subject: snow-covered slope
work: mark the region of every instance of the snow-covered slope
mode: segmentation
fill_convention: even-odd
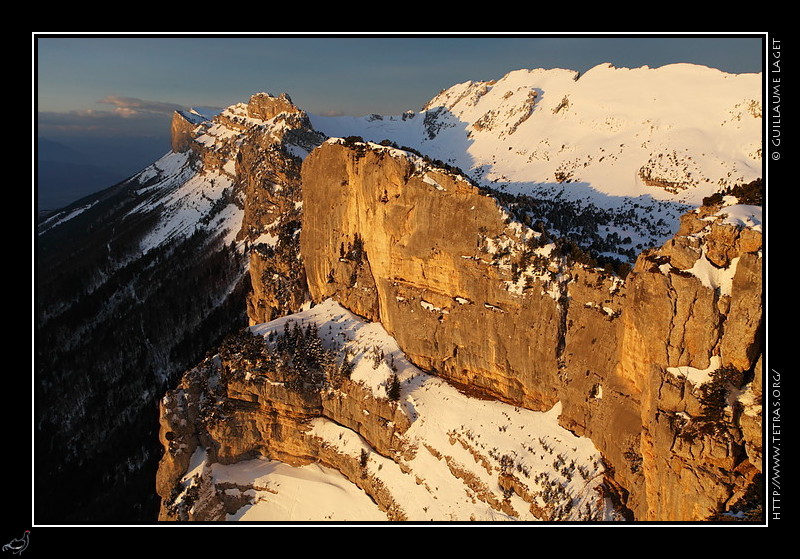
[[[147,185],[136,191],[138,195],[144,196],[153,191],[159,191],[159,196],[147,199],[134,210],[141,213],[151,210],[160,211],[160,218],[152,230],[141,242],[141,250],[145,252],[175,237],[190,235],[200,226],[224,235],[226,244],[234,240],[240,228],[243,214],[242,210],[232,203],[231,191],[234,180],[234,159],[230,159],[222,169],[200,173],[192,166],[188,153],[178,153],[170,152],[140,173],[136,178]]]
[[[677,64],[656,68],[617,68],[603,63],[580,75],[575,71],[556,69],[517,70],[493,82],[468,82],[455,85],[435,96],[419,113],[408,112],[400,116],[334,117],[311,117],[315,128],[331,136],[359,136],[372,141],[391,140],[461,169],[480,184],[502,192],[577,205],[596,212],[598,221],[613,226],[616,218],[649,213],[651,217],[641,224],[621,228],[621,237],[629,236],[645,246],[659,245],[677,230],[679,215],[716,191],[761,177],[762,109],[761,74],[729,74],[703,66]]]
[[[326,348],[354,365],[349,379],[368,389],[375,398],[387,398],[394,370],[400,382],[399,404],[412,423],[403,436],[404,442],[416,449],[412,458],[381,456],[357,432],[322,416],[312,420],[309,436],[320,438],[325,446],[362,462],[368,474],[380,480],[406,518],[413,521],[446,520],[615,520],[611,505],[600,494],[604,471],[600,454],[589,439],[578,437],[558,425],[560,403],[548,412],[535,412],[495,401],[482,400],[465,395],[442,380],[421,371],[406,359],[396,342],[379,323],[367,323],[330,299],[308,310],[250,328],[253,332],[268,338],[283,331],[286,324],[299,323],[304,330],[313,323]],[[226,465],[211,463],[202,447],[196,451],[182,482],[186,490],[197,481],[196,475],[210,476],[217,487],[245,493],[247,504],[227,518],[231,520],[280,520],[284,521],[327,520],[363,521],[387,519],[357,486],[336,471],[314,465],[297,468],[262,458]],[[513,474],[527,490],[505,491],[498,482],[503,473]]]
[[[195,476],[210,476],[215,486],[226,486],[224,490],[229,497],[242,499],[250,504],[244,505],[233,514],[228,515],[227,521],[264,522],[344,521],[348,522],[387,521],[386,516],[370,498],[354,484],[337,471],[315,463],[304,466],[294,467],[279,461],[260,458],[229,464],[209,463],[205,449],[199,448],[192,457],[188,471],[183,481],[188,487]],[[243,491],[241,487],[253,487]]]
[[[47,451],[48,459],[36,460],[37,510],[50,522],[144,521],[153,518],[152,485],[158,460],[152,413],[154,404],[188,363],[194,362],[226,333],[246,323],[249,250],[240,233],[246,218],[244,175],[236,165],[242,149],[254,135],[286,134],[286,123],[247,118],[246,105],[234,105],[210,119],[196,111],[176,113],[177,132],[186,135],[185,149],[172,151],[129,179],[77,201],[38,225],[37,238],[36,410],[37,450]],[[250,142],[251,150],[265,147],[266,142]],[[252,223],[247,232],[263,233]]]
[[[215,166],[203,166],[188,152],[178,153],[171,151],[165,154],[158,160],[121,184],[130,191],[129,198],[136,201],[127,212],[129,216],[159,214],[151,229],[139,242],[139,251],[145,253],[172,240],[192,235],[200,228],[225,235],[229,243],[241,227],[242,212],[234,205],[231,190],[235,177],[235,146],[241,132],[218,124],[193,110],[179,112],[183,117],[188,119],[200,129],[212,127],[221,136],[214,142],[209,142],[207,149],[221,154]],[[79,215],[104,196],[104,191],[83,199],[76,209],[74,204],[53,215],[38,226],[38,234],[41,235]],[[221,127],[226,133],[219,132]]]

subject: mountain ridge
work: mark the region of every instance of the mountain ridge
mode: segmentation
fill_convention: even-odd
[[[225,259],[246,260],[247,310],[249,324],[263,324],[306,308],[311,296],[308,287],[316,284],[340,290],[337,296],[349,309],[358,311],[358,305],[365,305],[358,314],[383,321],[387,310],[394,305],[407,304],[400,301],[400,298],[415,302],[423,316],[440,317],[435,329],[446,336],[443,325],[457,315],[456,310],[470,307],[467,303],[475,303],[478,321],[503,324],[500,318],[504,309],[497,299],[480,299],[477,294],[465,296],[465,292],[450,292],[450,288],[441,286],[416,300],[418,295],[413,284],[418,283],[417,271],[401,277],[395,273],[392,276],[374,276],[375,271],[384,265],[374,258],[381,257],[378,240],[390,230],[389,222],[372,226],[361,223],[363,216],[351,222],[360,224],[351,229],[348,223],[349,218],[333,227],[315,227],[306,221],[309,215],[319,214],[320,203],[310,204],[304,191],[313,178],[332,181],[328,186],[331,188],[360,189],[365,193],[359,211],[375,216],[397,206],[398,201],[417,199],[408,207],[431,208],[449,196],[476,196],[475,201],[484,199],[496,208],[496,222],[486,224],[486,231],[480,232],[485,244],[475,243],[476,239],[466,241],[483,254],[483,262],[464,260],[464,256],[476,256],[470,253],[451,253],[445,237],[418,236],[417,251],[423,244],[433,243],[430,255],[414,268],[420,270],[424,279],[426,266],[432,271],[445,256],[437,256],[437,249],[444,255],[453,255],[454,261],[488,270],[505,286],[506,294],[502,296],[514,300],[516,296],[524,300],[525,289],[529,289],[527,275],[535,288],[542,287],[541,305],[552,305],[552,327],[544,327],[541,340],[537,343],[558,354],[553,360],[552,370],[544,374],[551,386],[541,393],[549,395],[540,400],[548,409],[555,403],[553,391],[580,368],[579,363],[587,358],[564,353],[563,349],[590,342],[569,326],[571,315],[582,324],[593,324],[593,328],[612,339],[624,339],[620,333],[629,327],[630,318],[617,314],[623,303],[616,301],[610,304],[597,292],[606,282],[613,281],[614,273],[593,268],[594,264],[590,263],[583,273],[587,278],[595,277],[597,284],[590,287],[591,281],[581,288],[576,283],[571,287],[562,282],[566,276],[556,263],[561,257],[582,258],[578,245],[563,244],[559,239],[568,239],[577,222],[558,221],[554,217],[559,209],[572,208],[571,216],[579,215],[573,202],[559,200],[559,193],[536,192],[526,199],[520,192],[504,192],[502,189],[495,190],[493,181],[482,181],[469,173],[483,168],[480,165],[467,168],[465,173],[457,166],[458,158],[449,157],[439,161],[421,154],[425,152],[411,145],[411,151],[388,145],[388,142],[366,143],[361,135],[347,134],[343,140],[325,141],[325,137],[331,135],[319,130],[326,127],[316,125],[321,121],[312,115],[308,115],[293,105],[287,95],[272,97],[270,94],[254,94],[248,103],[235,104],[210,119],[186,120],[185,114],[176,113],[176,117],[192,125],[179,129],[176,134],[182,140],[174,145],[177,149],[129,180],[130,192],[135,210],[129,215],[154,216],[136,236],[133,243],[126,243],[122,262],[131,257],[133,262],[148,253],[156,254],[162,248],[174,243],[182,243],[187,233],[210,235],[219,239],[219,247],[225,247]],[[624,207],[630,214],[611,213],[605,216],[593,206],[588,213],[592,215],[582,219],[596,239],[582,244],[600,255],[600,248],[619,248],[613,245],[624,245],[625,251],[607,250],[609,254],[637,264],[634,277],[651,278],[646,271],[650,257],[663,276],[675,282],[690,281],[693,287],[687,293],[703,293],[704,301],[716,301],[709,308],[717,306],[713,314],[717,323],[726,321],[732,326],[736,321],[729,316],[729,308],[749,309],[756,323],[745,322],[730,331],[739,331],[740,341],[747,346],[752,337],[759,338],[760,303],[756,302],[759,297],[742,299],[742,304],[730,302],[730,292],[720,293],[718,283],[709,287],[702,284],[706,282],[720,281],[720,278],[709,274],[710,267],[693,267],[692,254],[700,245],[716,237],[705,235],[670,245],[669,259],[664,261],[661,254],[664,250],[656,241],[667,235],[670,239],[678,230],[676,223],[664,224],[662,233],[644,235],[637,229],[640,248],[632,240],[625,242],[625,236],[619,233],[634,230],[622,228],[602,231],[602,228],[614,223],[613,220],[621,215],[633,215],[647,207],[656,214],[672,206],[675,216],[679,213],[669,200],[667,204],[634,198]],[[612,495],[617,503],[626,501],[624,495],[629,491],[635,495],[630,503],[638,515],[661,514],[654,505],[661,500],[658,496],[646,493],[658,485],[653,485],[663,466],[654,467],[654,464],[662,464],[662,456],[649,450],[653,437],[636,437],[632,430],[631,436],[642,448],[633,450],[636,456],[644,456],[649,483],[644,483],[632,473],[607,477],[606,496]],[[162,515],[168,503],[173,511],[188,511],[177,506],[185,496],[201,492],[211,499],[206,503],[218,513],[221,510],[213,499],[216,490],[208,477],[197,477],[199,485],[185,477],[191,456],[186,456],[171,466],[165,466],[163,461],[158,476],[162,501]],[[417,145],[431,146],[430,134],[438,125],[450,123],[448,115],[441,111],[425,116],[373,117],[362,120],[362,124],[370,124],[375,133],[386,133],[387,128],[379,125],[388,123],[399,127],[413,121],[418,139]],[[273,406],[274,413],[278,413],[272,429],[285,430],[282,399],[294,397],[270,394],[271,403],[268,404],[264,394],[252,401],[252,395],[242,400],[239,396],[225,395],[222,400],[230,402],[241,421],[249,422],[248,410],[252,411],[252,404]],[[501,476],[493,479],[504,488],[495,498],[481,492],[491,502],[502,503],[504,498],[517,495],[534,508],[539,506],[541,514],[552,515],[553,511],[544,514],[541,502],[536,503],[534,495],[524,488],[525,483],[511,476],[497,463]],[[759,255],[714,257],[717,266],[728,267],[732,278],[760,265],[760,251],[752,244],[742,245],[743,253]],[[539,246],[530,249],[545,249],[554,257],[549,262],[543,253],[535,266],[551,267],[544,275],[529,267],[532,261],[516,260],[528,253],[508,243],[508,239],[523,234],[523,239],[540,239]],[[703,371],[709,364],[700,355],[718,355],[717,341],[710,340],[700,343],[700,348],[688,362],[672,358],[665,365],[667,368],[688,367]],[[565,407],[565,416],[571,431],[597,434],[598,428],[590,426],[588,417],[583,417],[578,405],[571,403]],[[329,163],[325,163],[321,170],[307,177],[302,176],[308,166],[309,154],[315,154],[312,159],[330,151],[334,145],[343,148],[348,155],[343,159],[324,157]],[[329,464],[337,464],[342,467],[352,482],[359,477],[358,457],[354,463],[319,446],[316,451],[325,455]],[[381,152],[404,153],[407,160],[417,162],[399,175],[381,162]],[[589,402],[608,401],[613,393],[608,393],[609,387],[600,381],[584,386],[584,381],[578,383],[582,388],[569,389],[576,394],[583,389],[591,396]],[[175,423],[162,423],[160,437],[167,456],[170,448],[177,448],[176,433],[188,436],[188,432],[176,429]],[[624,373],[619,381],[619,387],[631,383],[638,384],[637,393],[645,393],[651,389],[643,378],[650,379],[651,372],[643,377],[641,372]],[[331,246],[321,251],[303,250],[302,240],[311,236],[330,236]],[[610,441],[601,445],[603,453],[617,456],[612,461],[618,465],[626,463],[625,453],[633,452],[631,448],[622,448]],[[748,436],[738,435],[737,449],[746,448],[756,462],[759,445],[748,426]],[[356,432],[363,427],[371,444],[382,445],[376,426],[365,420],[350,424]],[[406,280],[408,285],[406,294],[396,293],[388,297],[383,289],[375,289],[393,277],[392,281]],[[757,350],[744,350],[748,356],[737,365],[750,375],[744,387],[759,375],[752,371],[757,367],[751,352]],[[305,277],[309,269],[309,256],[323,257],[330,263],[321,273],[314,273],[313,277]],[[292,452],[299,451],[301,441],[287,439],[294,447],[271,446],[271,452],[292,461]],[[651,424],[659,414],[676,414],[676,411],[647,407],[635,410]],[[457,360],[445,355],[437,356],[444,347],[436,348],[438,335],[430,341],[439,361],[445,356],[444,362],[454,364],[467,359],[466,353],[459,351]],[[77,214],[57,227],[51,227],[51,233],[41,230],[42,239],[72,221],[90,217],[91,208],[87,208],[83,214]],[[218,444],[227,445],[232,441],[229,439],[208,439],[206,435],[199,436],[206,450],[215,448]],[[481,129],[472,128],[474,136],[490,133],[489,118],[470,122],[469,127],[477,123]],[[434,365],[433,360],[421,359],[425,369],[445,372],[456,381],[453,370]],[[531,123],[536,110],[541,110],[543,95],[537,96],[540,105],[518,125],[512,135],[523,132],[522,127]],[[181,415],[177,408],[162,409],[162,421],[171,414],[184,418],[189,426],[195,419]],[[391,494],[391,491],[372,479],[372,496]],[[564,189],[576,186],[567,180],[549,182],[548,185]],[[481,374],[467,372],[467,382],[461,381],[463,387],[480,380]],[[341,408],[336,413],[343,413],[353,421],[361,412]],[[177,380],[175,372],[166,372],[161,380],[171,385]],[[497,385],[494,395],[505,394],[508,397],[506,380]],[[237,510],[249,501],[245,497],[224,505],[226,508],[238,504]],[[530,382],[540,382],[527,372],[521,385],[531,387]],[[738,424],[724,427],[730,433],[741,433],[744,428]],[[403,147],[410,136],[402,134],[392,141]],[[722,344],[727,350],[741,352],[730,339]],[[660,382],[669,373],[666,368],[650,380]],[[357,165],[376,156],[375,164],[364,168]],[[614,360],[613,351],[601,351],[602,359]],[[220,285],[223,300],[233,284]],[[193,387],[194,394],[202,399],[204,396],[203,388]],[[754,475],[737,481],[735,486],[746,485]],[[379,179],[387,182],[382,190],[377,184],[369,181]],[[545,202],[551,203],[551,214],[541,210]],[[641,223],[658,222],[658,219],[645,216]],[[206,431],[198,424],[192,438]],[[518,284],[520,294],[508,290],[508,286]],[[742,280],[725,280],[740,286],[735,289],[742,290]],[[606,379],[609,372],[595,371],[594,374]],[[720,462],[722,470],[734,467],[728,462]],[[451,472],[462,471],[457,464],[451,462]],[[413,228],[393,238],[403,240]],[[302,460],[308,460],[308,449],[301,450]],[[337,120],[327,120],[329,133]],[[337,220],[351,214],[350,209],[338,215]],[[741,214],[746,219],[754,219],[753,212]],[[556,298],[547,295],[549,289],[556,289]],[[513,115],[513,124],[521,121],[520,114]],[[597,240],[599,230],[606,244],[600,244]],[[565,293],[576,303],[566,305]],[[338,175],[343,165],[348,168],[346,175]],[[191,312],[191,297],[186,302],[186,311]],[[313,296],[317,304],[323,304],[318,293]],[[150,399],[159,390],[147,389]],[[625,490],[611,489],[621,482]],[[350,128],[349,131],[360,130],[363,134],[368,128]],[[415,328],[422,328],[427,319],[419,322]],[[449,294],[449,302],[441,298],[442,294]],[[66,216],[57,216],[47,226]],[[250,389],[244,386],[236,389],[246,392]],[[505,234],[504,227],[516,230]],[[227,322],[229,332],[235,322]],[[733,257],[739,266],[731,267]],[[209,309],[215,308],[216,303],[209,302]],[[413,196],[409,193],[418,189],[420,193]],[[424,212],[413,219],[424,219]],[[628,366],[633,372],[637,367],[629,363]],[[513,379],[516,373],[509,372],[509,379]],[[421,182],[409,182],[416,176]],[[181,382],[190,382],[191,374]],[[466,187],[456,187],[460,180]],[[197,519],[207,519],[199,512]],[[353,383],[351,390],[360,390]],[[481,283],[477,276],[471,281]],[[711,502],[720,495],[710,496]],[[522,204],[521,200],[528,200],[530,204]],[[576,289],[574,294],[564,289]],[[445,134],[454,127],[443,129]],[[560,364],[559,359],[565,359],[565,364]],[[533,251],[527,257],[537,256]],[[408,347],[408,340],[401,343]],[[430,152],[433,158],[438,152]],[[200,357],[196,351],[196,363]],[[524,93],[527,100],[529,89]],[[507,398],[512,403],[515,397]],[[712,508],[725,505],[710,505]],[[330,210],[326,202],[321,203]],[[590,369],[595,369],[597,365],[591,365]],[[729,206],[733,200],[725,202]],[[661,425],[658,421],[651,425]],[[666,265],[673,261],[672,267]],[[467,138],[465,131],[462,139]],[[651,248],[655,253],[649,254]]]
[[[440,92],[418,113],[408,112],[396,117],[310,117],[314,126],[331,137],[359,136],[376,143],[388,138],[462,170],[477,183],[504,194],[526,196],[568,212],[579,205],[594,224],[581,233],[550,223],[562,235],[580,239],[583,246],[603,245],[605,228],[632,241],[621,250],[606,256],[632,262],[632,252],[662,244],[677,230],[680,215],[717,190],[754,180],[762,175],[760,151],[761,127],[761,78],[759,74],[734,75],[695,65],[672,65],[656,69],[616,69],[601,64],[581,75],[569,70],[517,70],[490,82],[464,82]],[[602,98],[603,94],[625,100],[612,102]],[[655,219],[645,219],[646,212],[662,214]],[[668,90],[667,78],[678,79]]]
[[[320,398],[323,411],[331,400],[344,402],[321,414],[366,439],[368,451],[387,455],[406,472],[415,470],[403,452],[405,436],[395,416],[369,407],[359,413],[358,383],[379,383],[378,401],[386,397],[392,363],[405,359],[471,393],[525,407],[546,410],[562,401],[559,423],[599,443],[604,460],[604,495],[621,515],[629,506],[641,520],[702,520],[720,506],[734,506],[737,496],[758,477],[759,433],[727,421],[725,412],[707,424],[698,390],[707,383],[692,373],[743,357],[736,366],[751,375],[741,389],[759,377],[759,312],[756,268],[760,265],[759,221],[737,230],[743,242],[716,244],[715,238],[731,239],[725,215],[740,215],[738,206],[715,206],[685,217],[684,240],[638,260],[631,285],[620,286],[614,276],[581,264],[552,270],[566,277],[554,298],[545,291],[546,282],[534,278],[531,294],[509,293],[498,303],[510,266],[494,259],[476,262],[478,273],[465,282],[461,277],[472,272],[448,268],[447,258],[468,263],[440,234],[419,234],[417,227],[453,229],[440,217],[460,212],[434,210],[437,200],[466,195],[465,206],[492,201],[459,176],[430,167],[421,158],[394,148],[347,139],[328,141],[310,155],[303,165],[305,213],[301,244],[311,294],[322,310],[333,297],[375,325],[385,324],[405,353],[378,352],[374,367],[363,362],[372,351],[368,345],[354,351],[362,356],[344,382],[317,376],[293,389],[272,365],[260,365],[261,354],[229,350],[220,371],[199,381],[194,371],[162,406],[162,440],[171,450],[162,463],[165,480],[161,481],[164,519],[226,519],[259,506],[251,500],[219,501],[213,464],[235,464],[254,455],[277,457],[298,467],[315,461],[335,468],[373,497],[392,519],[421,520],[411,504],[373,472],[366,481],[351,452],[339,448],[335,438],[322,444],[306,429],[320,412],[309,409],[297,425],[297,411],[280,410],[301,395]],[[494,509],[521,519],[518,506],[502,505],[508,498],[519,499],[539,518],[593,519],[601,508],[571,510],[574,495],[557,506],[540,482],[551,477],[546,471],[527,481],[504,469],[500,454],[472,449],[475,464],[486,464],[490,477],[478,484],[468,483]],[[720,267],[729,269],[737,288],[706,285],[695,253],[698,244]],[[478,212],[488,220],[484,226],[460,227],[459,235],[495,234],[505,226],[519,226],[490,205]],[[449,464],[455,489],[468,480],[469,462],[425,443],[425,454]],[[405,215],[420,204],[427,206],[401,239],[378,216]],[[528,360],[517,355],[529,340],[507,335],[509,327],[542,324],[528,334],[541,353]],[[723,452],[728,437],[747,443],[753,462],[743,460],[739,450]],[[202,448],[212,453],[201,470],[184,470]],[[204,383],[218,387],[213,399],[222,407],[203,406]],[[531,457],[518,448],[513,453],[520,472],[529,471]],[[672,468],[696,470],[697,483],[673,475]],[[254,327],[253,332],[278,332],[283,321]],[[330,184],[340,191],[339,197],[320,203]],[[666,348],[669,359],[658,368],[647,369]],[[430,254],[419,276],[414,255]],[[665,402],[652,401],[650,391],[671,395]],[[515,305],[537,314],[538,319],[516,314]],[[659,496],[660,487],[686,495],[682,497]],[[408,405],[414,398],[401,388],[400,404]],[[326,248],[302,246],[304,240],[331,244]],[[255,486],[239,482],[238,491],[251,492]],[[490,370],[502,363],[506,354],[505,374]],[[649,335],[655,324],[671,330]],[[670,436],[680,442],[665,446],[662,438]],[[670,363],[693,363],[690,368],[670,367]],[[476,332],[468,324],[483,323],[486,328]],[[399,161],[396,173],[387,162],[390,158]],[[537,371],[529,371],[526,362],[539,363]],[[488,359],[488,367],[478,367],[477,359]],[[533,398],[521,395],[531,389],[539,392]],[[397,441],[387,450],[385,436]],[[331,322],[317,322],[321,333]],[[431,243],[442,256],[426,251]],[[742,488],[727,493],[727,484]],[[665,281],[677,287],[665,290]]]

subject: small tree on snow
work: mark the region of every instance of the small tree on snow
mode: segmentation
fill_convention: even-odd
[[[388,397],[391,401],[397,402],[400,398],[400,383],[397,374],[393,374],[391,380],[387,393]]]

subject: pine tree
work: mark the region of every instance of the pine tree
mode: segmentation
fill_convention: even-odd
[[[391,380],[387,393],[388,397],[391,401],[397,402],[400,398],[400,383],[397,374],[393,374]]]

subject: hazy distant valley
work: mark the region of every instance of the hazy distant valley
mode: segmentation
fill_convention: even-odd
[[[39,138],[37,142],[37,208],[40,216],[64,207],[77,200],[130,177],[162,155],[168,147],[168,141],[152,138],[145,140],[139,138],[111,141],[105,137],[97,140],[70,138],[64,141]]]

